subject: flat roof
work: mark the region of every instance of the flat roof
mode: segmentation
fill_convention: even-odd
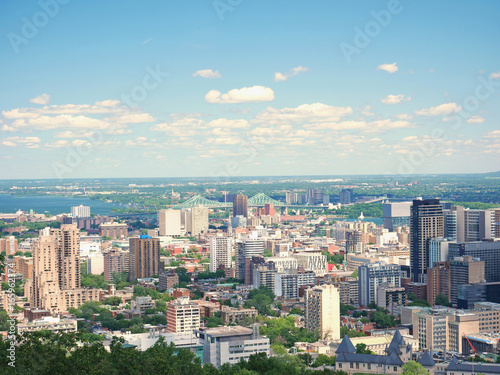
[[[200,328],[199,331],[215,337],[223,337],[239,335],[249,335],[253,333],[252,329],[240,326],[222,326],[224,327],[204,328]]]

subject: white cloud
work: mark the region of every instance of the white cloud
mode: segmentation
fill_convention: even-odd
[[[103,101],[99,101],[95,102],[96,107],[97,106],[108,107],[115,107],[120,105],[122,101],[118,100],[105,100]]]
[[[2,140],[2,144],[6,146],[13,147],[20,146],[28,148],[39,148],[39,143],[42,141],[37,137],[19,137],[15,136],[17,137],[9,137],[5,138]]]
[[[494,130],[494,131],[484,134],[484,137],[487,138],[495,138],[500,137],[500,130]]]
[[[50,103],[51,98],[49,94],[44,93],[44,94],[41,95],[36,97],[29,100],[31,103],[45,105]]]
[[[399,69],[396,64],[396,62],[395,62],[391,64],[382,64],[377,67],[377,70],[383,70],[391,74],[397,72]]]
[[[405,113],[403,113],[395,115],[395,117],[401,120],[408,120],[413,118],[413,116],[409,114]]]
[[[209,122],[207,125],[211,127],[224,128],[246,128],[250,127],[250,125],[247,120],[242,119],[238,119],[232,120],[224,118],[220,118]]]
[[[238,144],[242,142],[241,139],[234,137],[219,137],[217,138],[209,138],[207,141],[207,143],[219,144],[230,145],[234,145]]]
[[[246,87],[239,89],[233,89],[226,93],[221,95],[221,92],[217,90],[212,90],[207,93],[205,97],[206,102],[211,103],[236,103],[255,102],[270,101],[274,100],[274,91],[270,88],[262,86],[254,86],[250,87]]]
[[[192,74],[193,77],[197,77],[198,76],[203,78],[214,79],[221,78],[221,75],[218,70],[215,71],[211,69],[205,69],[203,70],[199,70]]]
[[[402,94],[397,95],[393,95],[389,94],[388,96],[382,99],[381,100],[382,103],[385,104],[391,105],[400,103],[404,101],[410,101],[411,99],[411,97],[406,97]]]
[[[115,117],[114,116],[111,120],[118,123],[138,123],[151,122],[156,121],[154,117],[148,113],[125,113],[119,116]]]
[[[159,123],[154,125],[149,128],[149,131],[164,132],[172,136],[179,137],[190,137],[200,135],[200,131],[207,128],[206,122],[198,118],[190,117],[184,118],[176,118],[173,122],[167,123]]]
[[[86,131],[88,132],[82,131],[78,131],[76,132],[68,130],[69,131],[65,131],[57,133],[54,136],[54,138],[72,138],[85,137],[89,137],[93,135],[93,132],[91,131]]]
[[[301,66],[300,66],[292,68],[289,72],[283,73],[276,72],[274,76],[274,81],[276,82],[285,81],[289,78],[293,76],[295,76],[303,72],[306,72],[310,70],[309,68]]]
[[[268,107],[257,115],[254,122],[308,122],[312,123],[317,122],[330,122],[337,121],[346,116],[350,115],[354,112],[351,107],[336,107],[327,105],[320,103],[315,103],[311,104],[304,104],[294,108],[287,108],[277,109],[270,107]]]
[[[443,104],[433,107],[425,109],[423,109],[415,111],[416,116],[417,115],[424,116],[439,116],[446,115],[452,113],[456,113],[460,111],[462,107],[455,103],[451,102],[452,103],[447,103]]]
[[[479,123],[483,123],[485,120],[485,118],[481,116],[477,115],[473,115],[475,116],[472,116],[468,119],[465,121],[468,123],[474,124]]]
[[[491,73],[490,77],[493,79],[499,79],[500,77],[500,71],[498,72]]]

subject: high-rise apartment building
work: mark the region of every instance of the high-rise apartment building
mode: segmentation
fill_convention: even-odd
[[[38,240],[34,243],[33,252],[33,269],[32,278],[27,280],[25,286],[25,293],[32,306],[48,310],[52,313],[66,312],[69,308],[75,308],[90,300],[99,300],[99,289],[80,288],[80,264],[79,231],[75,224],[63,224],[60,229],[52,228],[46,228],[40,231]]]
[[[450,301],[450,265],[448,261],[444,262],[435,262],[432,267],[427,270],[427,301],[432,305],[434,305],[437,295],[445,295]]]
[[[245,279],[245,283],[246,282],[252,279],[251,269],[251,260],[253,256],[264,256],[264,240],[252,240],[248,239],[246,240],[237,242],[236,247],[236,277],[240,279]]]
[[[243,216],[248,219],[248,197],[244,195],[240,194],[237,194],[233,199],[233,217],[235,217],[239,215]]]
[[[197,236],[203,232],[207,232],[209,227],[209,212],[208,208],[200,206],[201,207],[195,207],[181,211],[181,222],[184,226],[184,229],[186,233],[192,236]]]
[[[394,287],[398,288],[401,286],[400,277],[400,266],[396,264],[388,264],[381,262],[363,265],[359,267],[359,304],[362,306],[367,306],[372,302],[377,303],[378,290],[381,285],[386,283],[390,284]]]
[[[192,333],[196,329],[200,328],[200,309],[199,305],[189,300],[189,297],[180,297],[168,304],[167,313],[167,331],[171,333]]]
[[[110,251],[110,252],[103,254],[104,270],[104,277],[106,281],[111,282],[113,281],[113,274],[116,273],[129,272],[129,267],[130,253],[125,251]]]
[[[161,236],[181,236],[181,210],[168,209],[166,210],[161,210],[158,212],[159,234]]]
[[[74,218],[87,218],[91,216],[90,213],[90,206],[78,205],[80,206],[75,206],[71,207],[71,213]]]
[[[0,252],[5,252],[7,256],[10,255],[14,255],[18,250],[18,243],[17,239],[13,236],[8,236],[4,238],[0,238]]]
[[[159,238],[152,238],[146,235],[142,235],[138,237],[129,238],[130,267],[129,272],[129,281],[133,281],[140,278],[147,278],[155,275],[159,275],[160,241]]]
[[[426,273],[429,263],[429,239],[435,237],[443,237],[444,233],[444,220],[443,209],[438,199],[429,199],[425,200],[414,200],[411,208],[410,223],[410,264],[412,280],[415,282],[426,283]]]
[[[318,330],[322,338],[332,341],[340,339],[340,302],[339,291],[335,286],[326,284],[320,286],[316,286],[305,291],[305,324],[307,329],[311,331]]]
[[[231,268],[232,260],[232,239],[228,237],[219,236],[215,236],[210,238],[210,272],[216,272],[220,265],[227,269]]]

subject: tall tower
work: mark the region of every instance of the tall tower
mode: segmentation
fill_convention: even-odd
[[[62,291],[80,288],[80,262],[79,231],[75,225],[69,224],[63,224],[60,229],[50,228],[46,228],[40,231],[38,239],[35,244],[33,254],[33,277],[30,294],[30,301],[32,306],[44,308],[51,311],[58,311],[64,303],[64,297]]]
[[[411,208],[410,223],[410,263],[412,279],[415,282],[426,283],[426,273],[429,262],[429,240],[434,237],[444,237],[444,219],[443,208],[438,199],[428,199],[426,200],[414,200]]]
[[[239,215],[244,216],[246,219],[248,216],[248,197],[244,195],[240,194],[237,194],[233,199],[233,217],[235,217]]]
[[[320,286],[316,286],[305,291],[305,324],[307,329],[311,331],[318,330],[322,338],[330,341],[340,339],[340,299],[339,290],[333,285],[324,284]]]
[[[159,238],[152,238],[146,235],[140,235],[142,236],[131,238],[129,240],[130,263],[129,274],[129,281],[133,281],[139,278],[147,278],[155,275],[159,275],[160,242]]]
[[[210,238],[210,272],[216,272],[218,267],[221,265],[227,268],[231,268],[232,258],[232,239],[228,237],[217,236]]]

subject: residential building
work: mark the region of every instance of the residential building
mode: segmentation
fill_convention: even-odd
[[[90,211],[90,206],[78,205],[80,206],[75,206],[71,207],[71,211],[72,217],[77,218],[87,218],[91,216]]]
[[[392,314],[397,316],[401,314],[401,307],[405,305],[406,299],[405,287],[395,287],[389,283],[384,283],[379,286],[377,292],[377,297],[376,302],[377,306],[382,307],[386,309]]]
[[[173,269],[165,272],[160,272],[159,279],[158,289],[161,291],[169,290],[179,283],[179,278],[176,272]]]
[[[247,318],[256,318],[259,312],[253,307],[245,309],[243,308],[236,308],[222,305],[221,310],[221,317],[226,325],[237,323],[241,323]]]
[[[251,273],[250,263],[253,256],[264,256],[264,240],[253,240],[247,239],[247,240],[236,242],[236,277],[240,279],[244,279],[246,283],[251,283],[251,279],[253,275]]]
[[[425,200],[414,200],[411,207],[410,224],[410,263],[412,279],[415,282],[426,283],[426,273],[429,263],[429,258],[428,239],[436,237],[443,237],[444,233],[444,221],[443,208],[438,199],[429,199]]]
[[[240,215],[246,217],[244,218],[248,218],[248,197],[244,195],[240,194],[237,194],[233,199],[233,212],[232,216],[235,217]]]
[[[100,224],[100,236],[104,236],[109,237],[113,239],[126,238],[128,237],[128,228],[127,224],[123,223],[120,223],[110,222],[108,223],[104,223]]]
[[[427,269],[427,301],[433,306],[438,295],[445,295],[450,301],[450,263],[446,261],[447,262],[435,262],[432,268]]]
[[[295,274],[287,272],[288,273],[274,273],[274,293],[276,297],[284,300],[289,299],[294,299],[298,298],[298,276],[296,272]]]
[[[252,282],[255,288],[259,288],[262,286],[266,286],[271,290],[275,290],[275,278],[276,270],[273,262],[266,262],[264,263],[256,264],[252,269]]]
[[[155,307],[155,301],[150,297],[152,296],[143,296],[141,297],[136,297],[134,301],[133,299],[130,303],[131,305],[131,310],[133,314],[144,315],[148,309],[154,309]]]
[[[203,233],[208,231],[209,225],[209,218],[208,220],[209,212],[209,208],[200,206],[198,207],[193,207],[189,209],[185,209],[181,211],[181,222],[184,226],[184,229],[186,233],[192,236],[197,236]]]
[[[383,262],[378,262],[364,265],[359,268],[359,304],[362,306],[367,306],[372,302],[377,303],[378,287],[383,284],[388,283],[397,288],[401,287],[400,274],[400,266],[395,264],[387,264]]]
[[[101,275],[104,271],[104,258],[103,254],[99,253],[88,257],[87,260],[87,273],[95,275]]]
[[[5,251],[6,255],[6,256],[13,255],[18,251],[18,243],[17,239],[13,236],[7,236],[4,238],[0,238],[0,253]]]
[[[138,237],[129,238],[130,267],[129,270],[129,281],[133,281],[140,278],[147,278],[152,276],[159,275],[160,242],[159,238],[152,238],[146,235],[142,235]]]
[[[232,264],[232,239],[229,237],[218,236],[210,237],[210,272],[216,272],[219,267],[222,266],[225,268],[231,268]]]
[[[181,236],[181,211],[173,209],[166,209],[158,211],[158,218],[159,236]]]
[[[77,319],[61,319],[57,317],[45,316],[42,318],[17,324],[17,331],[19,335],[39,331],[50,331],[54,332],[61,333],[77,332]]]
[[[340,338],[340,301],[339,290],[333,285],[324,284],[326,285],[317,286],[310,288],[305,291],[305,324],[307,329],[311,331],[318,330],[322,339],[336,340]]]
[[[199,338],[204,348],[203,353],[204,357],[203,362],[206,364],[211,364],[218,368],[227,363],[231,365],[237,364],[242,360],[248,360],[251,355],[261,353],[265,353],[268,357],[270,354],[270,342],[269,338],[260,336],[258,332],[258,326],[253,329],[240,326],[225,326],[227,327],[207,328],[201,328],[195,331],[196,336]]]
[[[199,328],[200,326],[200,309],[198,304],[190,301],[188,297],[180,297],[168,304],[167,313],[167,331],[171,333],[189,333]]]
[[[130,254],[129,252],[114,250],[111,251],[103,254],[104,270],[104,277],[106,281],[111,282],[113,281],[113,274],[116,273],[129,272]]]

